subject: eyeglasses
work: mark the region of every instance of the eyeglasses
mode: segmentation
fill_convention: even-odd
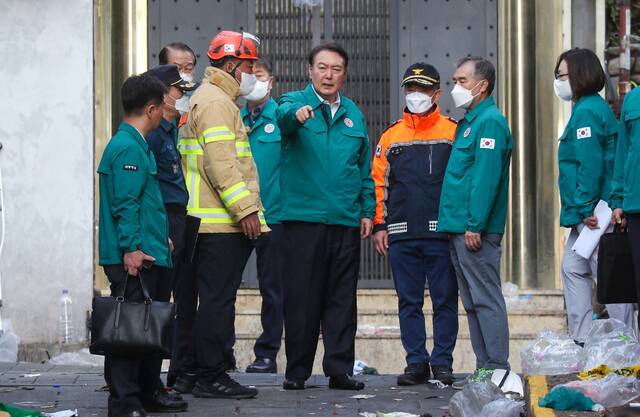
[[[568,73],[560,74],[561,73],[556,73],[555,75],[555,79],[557,80],[563,77],[568,77],[569,75]]]

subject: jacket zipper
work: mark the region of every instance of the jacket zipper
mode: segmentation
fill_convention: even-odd
[[[433,145],[429,145],[430,150],[429,155],[429,174],[432,175],[432,163],[433,149]]]

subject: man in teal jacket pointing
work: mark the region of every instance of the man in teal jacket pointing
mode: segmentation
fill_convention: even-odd
[[[325,374],[330,377],[330,389],[363,389],[364,383],[351,379],[354,359],[354,343],[357,324],[356,289],[359,271],[360,241],[371,234],[375,209],[374,187],[370,171],[371,155],[365,120],[355,103],[338,93],[347,75],[348,55],[338,44],[324,44],[314,48],[309,54],[309,75],[312,83],[303,90],[284,94],[280,100],[277,117],[282,134],[281,189],[283,236],[283,254],[285,261],[284,294],[285,345],[287,360],[284,389],[304,389],[306,380],[311,374],[321,324],[325,351],[323,366]]]
[[[459,121],[452,151],[444,178],[440,203],[438,231],[450,233],[451,254],[458,281],[460,296],[467,315],[472,346],[476,357],[476,372],[468,380],[481,382],[491,378],[494,369],[509,369],[509,333],[506,306],[501,290],[501,282],[499,274],[502,236],[504,232],[508,200],[509,170],[512,147],[512,137],[506,120],[490,96],[495,84],[495,68],[487,59],[476,57],[462,59],[454,74],[455,86],[451,94],[456,106],[466,109],[465,117]],[[454,382],[453,387],[461,389],[467,380]]]

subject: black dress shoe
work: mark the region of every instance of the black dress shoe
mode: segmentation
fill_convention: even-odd
[[[288,390],[304,390],[305,388],[305,381],[297,380],[291,380],[285,379],[283,383],[283,389]]]
[[[432,366],[431,368],[434,379],[438,380],[444,384],[451,385],[455,380],[451,368],[447,366],[442,365],[440,366]]]
[[[403,374],[398,376],[397,381],[398,386],[408,386],[420,384],[425,384],[429,378],[430,372],[428,364],[424,363],[409,364],[405,369]]]
[[[183,373],[177,377],[173,386],[173,389],[178,392],[184,394],[188,394],[192,392],[196,382],[196,375],[189,373]]]
[[[329,382],[329,389],[348,390],[361,390],[365,388],[365,384],[352,378],[347,375],[341,375],[337,376],[331,376]]]
[[[179,398],[174,395],[170,395],[163,390],[156,390],[151,397],[143,400],[143,406],[146,411],[151,412],[181,412],[186,411],[189,404],[180,397]]]
[[[277,373],[277,364],[275,360],[267,358],[256,358],[256,360],[246,368],[246,373]]]

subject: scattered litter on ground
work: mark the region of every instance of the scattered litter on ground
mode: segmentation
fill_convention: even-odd
[[[306,396],[307,399],[317,399],[317,396],[307,395],[309,396]]]
[[[521,359],[522,369],[525,374],[536,375],[560,375],[578,372],[580,368],[580,359],[582,348],[575,343],[573,339],[566,335],[561,334],[545,329],[539,333],[535,341],[529,344],[521,353]]]
[[[581,377],[583,378],[604,376],[603,371],[607,373],[607,368],[601,368],[602,364],[607,366],[609,371],[621,370],[628,368],[630,374],[636,365],[640,365],[640,344],[636,339],[634,331],[628,327],[622,322],[616,319],[594,320],[591,329],[585,341],[584,348],[581,355],[582,361],[582,370]]]
[[[403,390],[405,391],[401,391],[397,394],[404,395],[416,395],[420,393],[413,391]]]
[[[5,387],[0,387],[0,393],[5,393],[17,391],[18,387],[13,387],[7,386]]]
[[[455,394],[450,400],[448,409],[452,417],[519,417],[523,410],[522,403],[506,398],[501,389],[491,382],[485,382],[481,383],[471,383],[466,385],[463,390]]]
[[[10,320],[2,320],[2,330],[0,330],[0,362],[8,362],[13,363],[17,362],[18,347],[20,339],[15,333],[12,324]]]
[[[605,410],[603,406],[595,403],[592,399],[581,392],[576,390],[570,389],[564,386],[556,386],[546,396],[538,400],[538,404],[540,407],[549,408],[560,411],[600,411]]]
[[[30,410],[19,407],[15,405],[12,405],[0,403],[0,409],[3,413],[7,413],[12,417],[42,417],[42,414],[38,411]]]
[[[360,360],[355,359],[354,363],[353,372],[354,377],[356,375],[379,375],[379,374],[376,368],[371,367],[366,363]]]
[[[33,378],[38,377],[42,374],[38,373],[28,373],[20,376],[20,377],[25,378]]]
[[[334,404],[334,407],[339,409],[344,408],[345,408],[345,406],[340,404]]]
[[[352,396],[349,398],[356,399],[368,399],[373,398],[377,395],[365,394],[360,394]]]
[[[33,401],[21,401],[23,402],[18,402],[14,405],[21,406],[35,408],[45,409],[49,409],[54,408],[56,404],[53,402],[42,403]]]
[[[574,381],[560,385],[572,390],[579,391],[590,398],[595,402],[602,405],[606,408],[611,408],[623,406],[640,396],[640,380],[634,377],[627,377],[611,374],[603,378],[584,381]]]
[[[50,359],[47,363],[54,365],[62,365],[83,366],[102,367],[104,363],[104,356],[93,355],[90,353],[88,348],[84,348],[76,352],[65,352]]]
[[[400,402],[404,400],[399,398],[398,398],[394,398],[391,400],[398,402]]]
[[[446,385],[442,382],[440,380],[432,379],[427,381],[429,382],[428,383],[435,387],[439,389],[443,389],[446,388]]]
[[[77,409],[75,410],[71,410],[67,409],[69,410],[65,410],[52,413],[44,413],[44,417],[77,417],[78,413],[77,414]]]
[[[36,388],[32,386],[22,386],[21,389],[24,390],[33,390]]]

